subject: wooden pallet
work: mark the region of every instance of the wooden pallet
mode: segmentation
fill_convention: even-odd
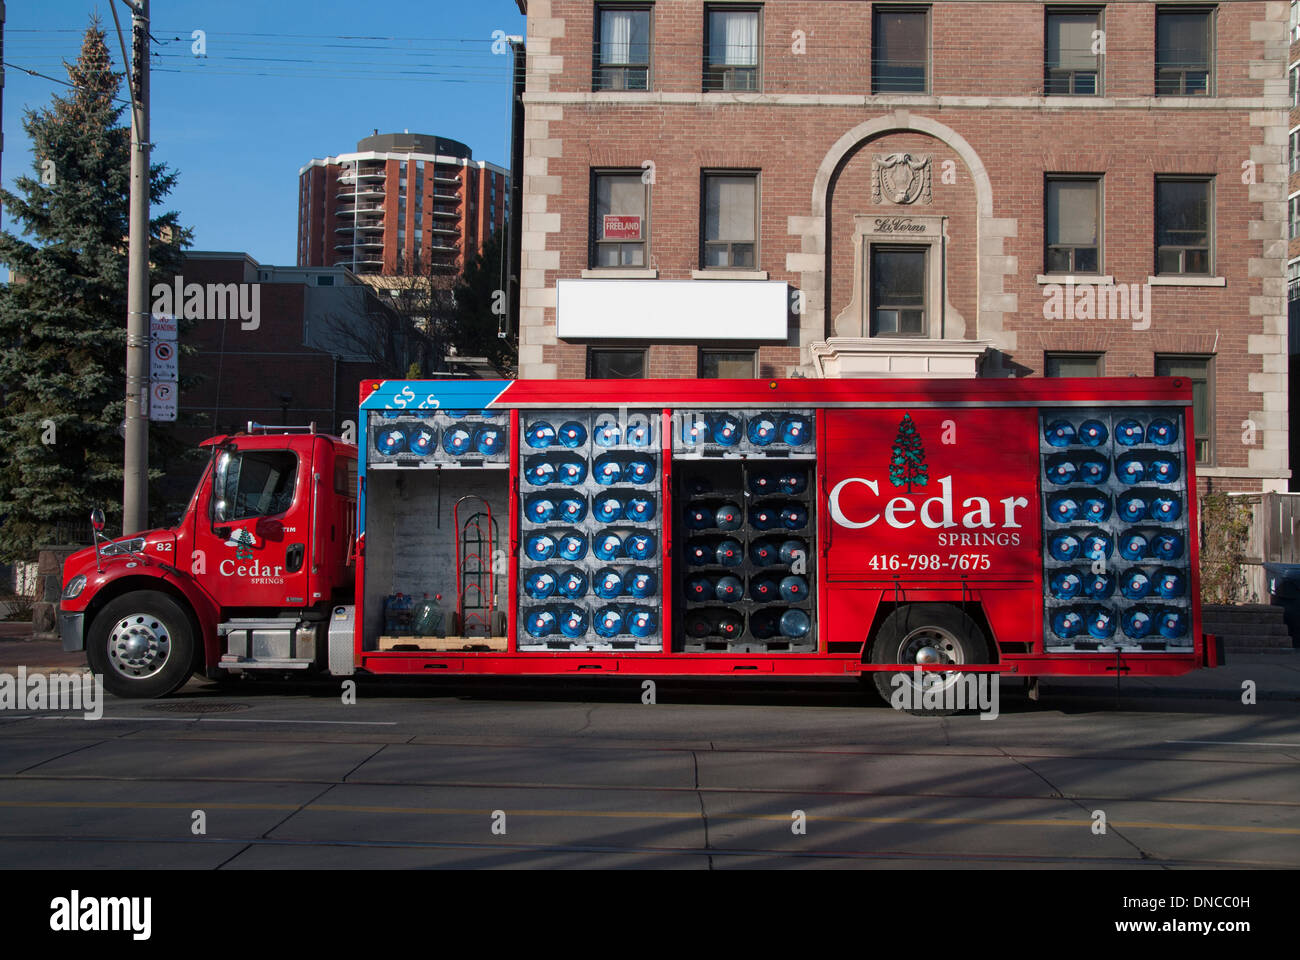
[[[428,637],[406,636],[379,636],[379,651],[469,651],[478,650],[503,651],[507,650],[507,637]]]

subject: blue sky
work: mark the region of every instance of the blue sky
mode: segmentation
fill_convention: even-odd
[[[296,259],[297,174],[310,159],[354,150],[356,141],[374,131],[440,134],[469,144],[475,157],[508,167],[510,56],[492,54],[494,31],[523,35],[525,22],[514,0],[387,0],[379,3],[333,0],[152,0],[153,35],[159,42],[152,75],[151,116],[154,157],[180,173],[178,187],[164,203],[194,229],[194,249],[246,251],[263,264],[293,264]],[[33,156],[21,121],[23,109],[44,107],[60,85],[22,73],[17,66],[66,80],[61,59],[75,60],[89,16],[97,11],[107,30],[115,63],[120,57],[108,0],[33,0],[6,4],[5,58],[3,181],[11,190],[14,176],[32,172]],[[192,52],[194,30],[204,30],[208,57],[200,60]],[[129,46],[129,11],[117,6]]]

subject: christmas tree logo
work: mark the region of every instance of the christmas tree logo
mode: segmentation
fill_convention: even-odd
[[[896,487],[906,486],[908,493],[912,492],[913,486],[924,487],[928,482],[928,467],[920,435],[909,414],[905,414],[899,426],[898,432],[891,452],[890,467],[890,481]]]

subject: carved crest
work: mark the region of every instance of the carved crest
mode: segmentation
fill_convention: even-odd
[[[876,155],[873,160],[872,191],[872,201],[878,205],[883,199],[895,204],[931,203],[931,167],[932,157],[928,155],[916,157],[906,153],[897,153],[889,155]]]

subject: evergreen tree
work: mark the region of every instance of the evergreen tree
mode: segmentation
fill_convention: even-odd
[[[53,96],[49,107],[24,112],[23,126],[33,145],[35,175],[18,178],[15,193],[0,190],[9,225],[21,226],[21,234],[0,231],[0,261],[10,269],[10,282],[0,287],[0,435],[6,448],[0,460],[0,559],[30,557],[33,547],[54,537],[58,525],[84,523],[90,505],[102,505],[109,517],[121,517],[125,364],[130,130],[123,122],[122,75],[115,71],[97,16],[86,30],[77,62],[65,65],[72,88]],[[150,255],[153,277],[171,276],[179,270],[181,251],[191,238],[174,211],[152,218]],[[177,179],[162,163],[151,167],[151,199],[166,197]],[[177,446],[158,425],[152,425],[151,463]]]
[[[890,469],[890,481],[896,487],[907,486],[907,492],[912,492],[913,485],[922,487],[928,484],[928,467],[920,435],[909,414],[905,414],[900,424],[891,454]]]
[[[500,313],[505,307],[501,271],[504,231],[498,230],[484,243],[482,252],[468,262],[454,289],[455,305],[448,324],[446,340],[463,356],[484,356],[499,369],[512,370],[517,366],[517,331],[504,339],[498,335],[502,318]]]

